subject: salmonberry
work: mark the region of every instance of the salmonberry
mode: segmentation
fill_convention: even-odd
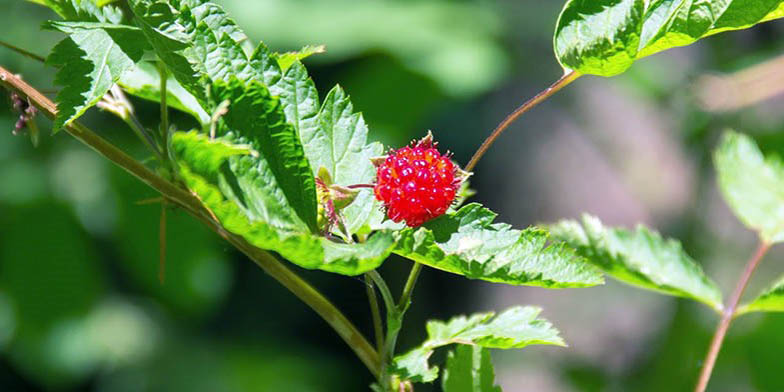
[[[452,162],[449,154],[442,154],[436,149],[437,143],[433,142],[432,133],[422,139],[414,142],[409,146],[390,151],[386,157],[375,160],[377,171],[377,179],[374,189],[376,199],[382,202],[390,219],[395,222],[405,221],[408,226],[417,227],[429,220],[444,214],[454,201],[462,182],[467,175]]]

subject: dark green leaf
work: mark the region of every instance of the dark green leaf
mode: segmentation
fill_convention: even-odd
[[[738,314],[742,314],[752,312],[784,312],[784,277],[781,277],[778,281],[759,295],[755,299],[739,308],[737,312]]]
[[[744,29],[761,22],[784,17],[784,5],[781,0],[568,0],[560,16],[555,30],[554,45],[556,56],[564,68],[584,74],[611,76],[621,73],[631,66],[637,59],[675,47],[688,45],[704,37],[728,30]]]
[[[473,315],[469,317],[463,316],[454,317],[447,322],[431,321],[427,323],[428,338],[423,344],[405,354],[396,357],[392,365],[393,372],[408,380],[415,382],[430,382],[437,378],[438,368],[429,366],[428,360],[436,348],[452,344],[478,345],[482,347],[504,349],[521,348],[534,344],[540,344],[565,346],[565,344],[551,324],[545,320],[538,318],[541,308],[526,306],[528,307],[513,307],[496,316],[492,312]]]
[[[273,174],[275,184],[257,184],[261,186],[276,186],[281,190],[287,202],[312,232],[318,232],[315,182],[313,174],[296,131],[287,121],[279,100],[273,98],[265,86],[256,80],[246,84],[233,77],[228,83],[216,82],[213,86],[213,94],[220,101],[226,100],[230,101],[229,111],[224,117],[225,122],[233,131],[232,137],[236,137],[240,143],[248,143],[263,156],[263,168],[255,169],[261,172],[264,168]],[[252,170],[244,164],[237,161],[243,170]]]
[[[667,294],[693,299],[704,303],[718,310],[722,309],[721,293],[714,282],[705,275],[701,268],[682,248],[680,243],[673,239],[664,239],[659,234],[640,225],[634,231],[618,228],[605,228],[597,218],[585,215],[582,224],[569,220],[560,222],[550,228],[553,237],[564,241],[576,249],[580,255],[620,281],[643,288]]]
[[[763,241],[773,243],[784,241],[784,165],[777,156],[764,157],[755,143],[750,137],[730,131],[725,134],[714,155],[714,161],[716,166],[719,186],[725,199],[734,212],[744,224],[758,232]]]
[[[571,249],[561,244],[547,244],[548,236],[546,231],[536,228],[529,228],[521,231],[513,229],[508,224],[492,223],[497,215],[474,202],[453,213],[448,213],[427,223],[418,229],[407,228],[399,232],[398,243],[394,252],[400,255],[435,268],[465,276],[469,278],[516,285],[528,285],[554,288],[591,286],[603,283],[601,271],[586,262]]]
[[[455,350],[449,353],[447,359],[447,366],[443,372],[442,381],[442,388],[443,392],[502,392],[501,387],[493,385],[495,376],[489,350],[480,346],[458,345]]]
[[[88,109],[97,103],[103,96],[120,78],[125,72],[133,68],[134,64],[141,59],[147,44],[138,28],[127,26],[85,22],[49,22],[46,27],[66,33],[70,36],[57,44],[46,61],[59,69],[54,82],[64,87],[57,95],[58,112],[54,127],[56,131],[79,117]]]

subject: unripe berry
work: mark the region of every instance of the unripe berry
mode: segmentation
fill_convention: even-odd
[[[437,143],[433,142],[432,136],[429,132],[426,137],[406,147],[390,151],[387,157],[375,160],[377,168],[377,179],[374,189],[376,199],[382,202],[389,218],[395,222],[405,221],[409,227],[418,227],[427,221],[444,214],[454,201],[458,190],[467,173],[461,171],[450,159],[449,154],[442,154],[436,149]]]

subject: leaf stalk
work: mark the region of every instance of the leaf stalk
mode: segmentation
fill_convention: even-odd
[[[737,306],[746,287],[751,277],[762,259],[769,250],[771,245],[763,241],[761,241],[757,249],[747,263],[745,268],[737,284],[732,295],[729,299],[713,337],[705,358],[703,367],[699,376],[698,382],[695,388],[695,392],[705,392],[718,356],[724,341],[727,332],[736,312]]]
[[[483,142],[474,154],[464,169],[467,172],[471,172],[475,167],[478,162],[502,133],[516,120],[523,114],[547,99],[582,75],[575,71],[569,71],[549,87],[521,105],[506,117]]]

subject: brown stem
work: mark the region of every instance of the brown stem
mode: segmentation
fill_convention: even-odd
[[[563,76],[549,87],[521,105],[504,119],[495,129],[474,154],[464,170],[468,172],[472,171],[478,162],[504,130],[523,114],[547,99],[554,94],[578,78],[580,74],[574,71],[570,71]]]
[[[704,392],[707,386],[728,329],[731,323],[741,297],[753,273],[761,260],[770,248],[770,244],[764,242],[760,242],[759,246],[748,262],[738,282],[732,295],[729,299],[727,305],[724,309],[722,317],[718,325],[706,355],[703,367],[700,374],[698,383],[695,388],[695,392]]]
[[[380,373],[380,356],[354,325],[328,300],[312,286],[276,259],[269,253],[250,244],[243,238],[226,231],[195,195],[159,176],[142,164],[76,121],[65,126],[65,130],[75,138],[163,195],[167,201],[176,204],[201,221],[249,257],[261,268],[309,306],[327,322],[350,347],[376,378]],[[47,117],[53,119],[57,112],[56,105],[45,96],[9,71],[0,66],[0,85],[25,97]]]

